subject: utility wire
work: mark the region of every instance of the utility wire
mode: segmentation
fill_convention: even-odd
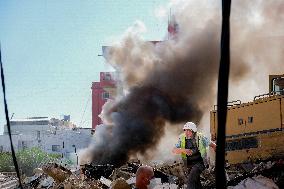
[[[90,93],[88,96],[88,99],[85,105],[85,107],[83,113],[81,117],[81,120],[79,124],[79,127],[82,127],[82,125],[81,125],[83,120],[84,114],[85,116],[86,109],[89,103],[90,99],[92,95]],[[84,120],[83,124],[85,122]]]
[[[19,169],[15,153],[12,140],[10,125],[9,115],[8,110],[6,98],[5,86],[4,75],[3,67],[2,63],[1,50],[1,44],[0,46],[0,57],[1,73],[2,86],[3,92],[4,101],[5,113],[7,125],[8,133],[9,135],[11,148],[13,161],[17,175],[19,182],[19,186],[21,189],[23,188],[22,185],[20,176]]]
[[[218,83],[217,112],[218,125],[217,136],[216,162],[216,188],[221,189],[226,189],[227,182],[225,172],[225,145],[226,123],[227,112],[228,90],[228,85],[230,65],[230,18],[231,4],[231,0],[222,0],[222,22],[221,45],[221,53]]]

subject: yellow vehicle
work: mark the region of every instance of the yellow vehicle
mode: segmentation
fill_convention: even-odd
[[[282,75],[269,75],[269,93],[255,96],[253,102],[243,103],[239,100],[228,103],[226,129],[226,161],[231,164],[235,164],[239,163],[279,158],[284,158],[284,78],[284,74]],[[214,110],[210,112],[210,129],[212,140],[215,140],[218,126],[217,119],[217,113],[216,106],[214,106]]]

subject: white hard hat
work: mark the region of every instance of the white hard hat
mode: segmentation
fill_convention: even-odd
[[[197,132],[197,127],[195,123],[191,122],[187,122],[183,127],[184,131],[185,129],[189,129],[193,131],[193,132]]]

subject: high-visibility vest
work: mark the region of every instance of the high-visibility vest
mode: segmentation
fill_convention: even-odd
[[[195,137],[197,146],[202,158],[204,158],[206,154],[206,145],[203,139],[204,137],[201,133],[197,132]],[[181,148],[184,149],[185,149],[185,141],[186,137],[184,133],[183,132],[180,136],[181,144]],[[186,154],[182,153],[181,156],[184,159],[186,159]]]

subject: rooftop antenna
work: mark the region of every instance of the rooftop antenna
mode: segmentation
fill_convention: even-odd
[[[169,26],[170,28],[171,16],[171,7],[170,10],[168,18],[168,41],[170,37]]]

